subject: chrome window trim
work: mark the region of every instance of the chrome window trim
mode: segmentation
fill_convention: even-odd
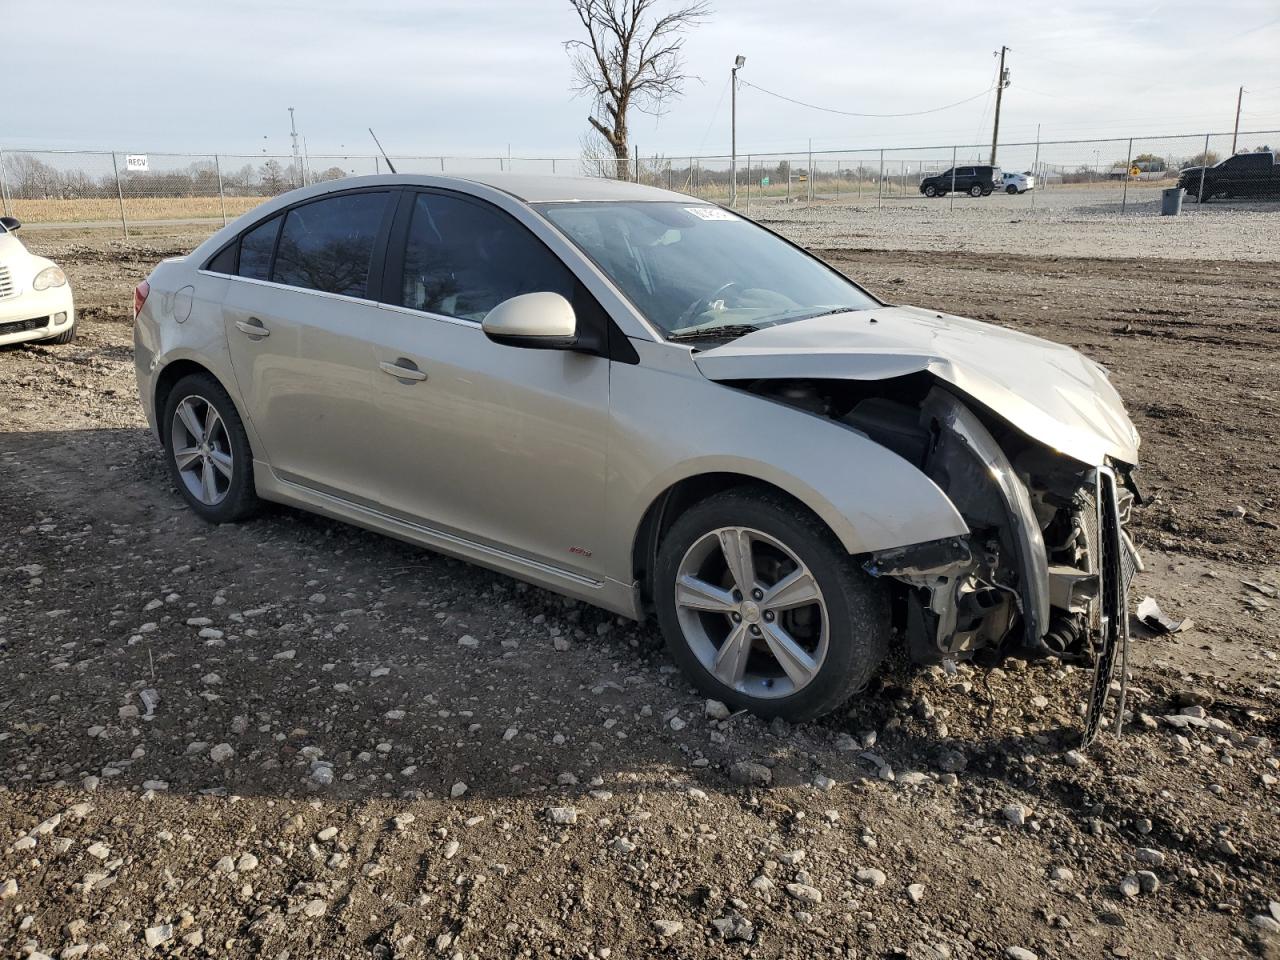
[[[378,301],[309,288],[294,286],[277,282],[214,272],[201,267],[196,269],[198,274],[221,279],[230,280],[276,289],[295,292],[363,305],[372,306],[380,306]]]

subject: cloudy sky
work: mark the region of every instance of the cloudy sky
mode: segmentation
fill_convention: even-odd
[[[5,45],[8,96],[0,121],[0,147],[99,148],[284,154],[289,150],[287,107],[294,106],[310,152],[373,152],[365,127],[373,126],[391,153],[576,156],[590,103],[572,96],[570,67],[561,43],[580,30],[565,0],[167,0],[0,0],[7,35],[24,41]],[[633,137],[645,154],[724,154],[730,145],[728,71],[735,53],[748,57],[742,80],[796,99],[849,112],[887,114],[924,110],[988,91],[996,78],[995,49],[1007,43],[1012,84],[1006,92],[1001,140],[1057,139],[1231,130],[1237,86],[1246,86],[1242,128],[1280,130],[1280,1],[1159,2],[1110,0],[968,4],[953,18],[946,2],[783,2],[779,0],[716,0],[713,18],[687,37],[687,94],[660,117],[637,116]],[[738,103],[740,152],[846,147],[974,143],[990,138],[993,93],[946,111],[916,117],[855,119],[796,106],[743,86]]]

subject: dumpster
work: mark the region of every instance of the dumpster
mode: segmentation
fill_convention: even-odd
[[[1162,189],[1161,216],[1176,216],[1180,214],[1182,206],[1183,194],[1183,189],[1180,187]]]

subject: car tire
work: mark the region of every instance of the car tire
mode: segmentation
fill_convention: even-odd
[[[211,374],[199,373],[182,377],[169,393],[160,421],[167,464],[172,481],[194,512],[204,520],[217,524],[235,522],[252,516],[260,506],[254,484],[252,451],[241,417],[227,392]]]
[[[983,194],[983,189],[979,184],[974,184],[967,191],[970,197],[977,198]]]
[[[834,710],[866,685],[888,652],[891,624],[887,587],[858,568],[828,528],[804,507],[773,491],[743,486],[696,503],[676,520],[659,545],[653,588],[658,617],[669,652],[695,686],[707,696],[766,718],[813,719]],[[753,562],[755,594],[732,593],[737,582],[727,557],[745,542]]]
[[[938,193],[937,188],[933,185],[927,185],[923,190],[924,196],[931,198],[935,197]]]
[[[1005,190],[1006,194],[1015,195],[1020,192],[1016,186],[1011,184],[1012,185],[1007,186]]]
[[[61,345],[71,343],[76,339],[78,322],[73,321],[70,327],[58,335],[44,339],[39,342],[51,345]]]

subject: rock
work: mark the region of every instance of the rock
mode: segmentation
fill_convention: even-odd
[[[252,853],[246,852],[239,857],[235,864],[236,871],[242,873],[250,872],[256,869],[259,865],[259,858]]]
[[[762,897],[766,897],[772,892],[775,887],[775,883],[771,878],[764,874],[760,874],[753,879],[749,884],[749,888],[758,895]]]
[[[718,721],[726,720],[731,716],[731,712],[728,706],[719,700],[709,699],[705,702],[704,709],[704,714],[707,718]]]
[[[919,883],[908,885],[906,893],[909,899],[912,903],[917,905],[924,900],[925,886]]]
[[[813,777],[813,786],[817,789],[824,792],[829,792],[835,787],[835,781],[831,778],[821,774]]]
[[[793,898],[806,904],[817,905],[822,903],[822,893],[816,888],[807,884],[797,883],[788,883],[785,887],[786,893]]]
[[[747,786],[766,786],[771,784],[773,777],[772,770],[760,764],[749,761],[741,761],[732,765],[729,772],[730,780],[736,784]]]
[[[942,772],[955,774],[962,772],[967,768],[967,757],[959,750],[942,750],[936,757],[935,764]]]
[[[1050,879],[1057,881],[1070,881],[1074,879],[1074,875],[1072,870],[1064,866],[1054,866],[1050,872]]]
[[[884,885],[887,880],[886,875],[880,870],[876,868],[862,868],[855,871],[855,877],[860,883],[874,888],[878,888]]]
[[[653,921],[652,926],[657,935],[664,938],[669,938],[674,936],[680,932],[683,928],[683,922],[676,920],[657,919]]]
[[[1142,893],[1147,894],[1152,894],[1158,892],[1161,884],[1156,874],[1151,871],[1143,870],[1136,873]]]
[[[712,920],[712,924],[724,940],[749,942],[754,939],[755,931],[754,926],[742,917],[736,914]]]
[[[154,949],[174,938],[174,930],[172,924],[164,924],[150,927],[144,931],[144,938],[148,947]]]
[[[327,904],[322,899],[312,899],[305,904],[303,908],[304,915],[310,918],[315,918],[324,914],[327,909]]]
[[[1028,818],[1029,812],[1022,804],[1014,803],[1005,806],[1002,811],[1002,815],[1006,821],[1015,826],[1023,826]]]
[[[688,723],[679,716],[675,716],[670,719],[669,724],[670,729],[675,732],[679,732],[685,729]]]
[[[569,825],[576,824],[578,817],[578,812],[576,808],[570,807],[550,807],[547,812],[550,819],[553,823],[561,825]]]
[[[1249,922],[1256,928],[1269,933],[1280,933],[1280,921],[1269,915],[1263,914],[1253,915]]]
[[[1063,762],[1068,766],[1072,768],[1079,768],[1085,766],[1088,762],[1087,757],[1081,752],[1077,750],[1069,750],[1063,756]]]
[[[1156,867],[1162,866],[1165,858],[1162,852],[1153,848],[1139,848],[1135,854],[1135,858],[1141,863]]]
[[[783,864],[787,866],[794,866],[800,863],[805,857],[805,851],[801,850],[795,850],[782,853],[778,856],[778,860]]]
[[[450,840],[446,845],[443,852],[444,859],[449,860],[456,856],[460,848],[460,843],[456,840]]]
[[[4,881],[0,886],[0,901],[12,898],[17,895],[19,887],[15,879],[10,878]]]
[[[105,844],[99,841],[86,848],[86,852],[91,856],[99,860],[106,860],[110,855],[110,848]]]
[[[614,851],[624,854],[629,854],[633,852],[637,849],[637,845],[625,837],[619,836],[612,841],[610,846]]]
[[[459,798],[468,791],[468,785],[464,782],[458,781],[451,787],[450,794],[451,798],[455,799]]]
[[[1004,955],[1007,960],[1039,960],[1038,955],[1034,951],[1018,946],[1008,946],[1005,950]]]
[[[316,834],[316,838],[319,842],[326,843],[332,840],[337,836],[339,831],[337,827],[330,826],[322,829]]]
[[[221,743],[214,746],[209,752],[209,758],[215,763],[221,764],[230,760],[235,756],[235,750],[227,743]]]
[[[468,634],[459,638],[457,645],[472,649],[479,647],[479,640],[473,636]]]
[[[1121,880],[1118,886],[1118,890],[1121,896],[1127,899],[1131,899],[1137,897],[1141,891],[1141,883],[1139,879],[1136,875],[1128,875]]]

